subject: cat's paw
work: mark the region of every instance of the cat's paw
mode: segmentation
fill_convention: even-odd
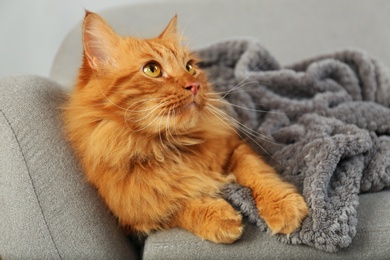
[[[284,234],[290,234],[301,226],[303,220],[308,214],[308,208],[306,203],[301,195],[297,193],[291,193],[284,197],[279,200],[273,201],[269,203],[266,207],[262,208],[260,212],[267,224],[273,234],[279,233]]]
[[[234,242],[241,237],[243,231],[242,216],[237,212],[225,201],[226,205],[216,205],[210,209],[205,220],[202,224],[202,231],[198,235],[204,239],[217,243],[222,243],[229,244]]]

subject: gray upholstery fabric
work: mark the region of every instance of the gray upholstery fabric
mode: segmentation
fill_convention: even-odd
[[[347,248],[335,253],[328,253],[310,247],[299,245],[291,245],[283,244],[274,237],[267,233],[262,232],[258,227],[250,224],[247,225],[242,239],[231,245],[220,245],[201,240],[190,233],[180,229],[176,229],[160,232],[149,236],[146,242],[143,259],[148,260],[165,259],[163,260],[176,259],[197,259],[220,260],[264,259],[265,260],[279,259],[294,260],[322,260],[332,259],[348,260],[387,259],[390,254],[390,216],[390,190],[377,193],[365,194],[360,196],[360,205],[358,209],[358,216],[359,222],[357,228],[357,234],[351,245]]]
[[[64,92],[59,85],[47,79],[32,76],[7,77],[0,81],[0,234],[0,255],[5,259],[137,259],[137,252],[122,233],[115,219],[110,213],[98,196],[96,191],[86,183],[69,148],[62,135],[58,106],[65,100]]]

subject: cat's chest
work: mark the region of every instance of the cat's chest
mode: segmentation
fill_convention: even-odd
[[[215,172],[224,173],[230,160],[232,154],[236,145],[236,139],[232,138],[214,138],[216,139],[207,140],[206,142],[196,146],[191,149],[195,150],[182,154],[182,163],[186,166],[192,169],[197,169],[205,171],[211,171]]]

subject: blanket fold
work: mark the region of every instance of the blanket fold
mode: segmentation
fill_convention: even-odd
[[[346,50],[319,56],[287,66],[281,66],[273,56],[256,41],[251,39],[242,39],[223,42],[197,51],[202,60],[201,66],[206,72],[216,91],[232,104],[229,114],[239,122],[241,134],[258,153],[265,156],[274,167],[286,180],[295,184],[304,197],[310,209],[310,214],[304,221],[302,227],[288,236],[277,235],[281,241],[294,244],[305,244],[325,251],[334,252],[349,245],[356,233],[359,193],[379,191],[390,186],[390,72],[384,65],[361,50]],[[224,197],[253,223],[266,230],[266,225],[259,216],[249,189],[236,185],[230,185],[224,188]]]

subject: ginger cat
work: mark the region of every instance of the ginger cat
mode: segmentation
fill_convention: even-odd
[[[197,65],[197,57],[181,45],[176,31],[177,17],[173,18],[163,32],[157,38],[145,39],[118,36],[99,15],[87,11],[82,28],[84,52],[83,61],[77,83],[63,112],[66,135],[81,162],[88,180],[98,191],[122,226],[128,230],[147,234],[155,230],[181,227],[207,240],[219,243],[232,243],[240,237],[243,231],[242,216],[220,197],[220,189],[227,183],[234,181],[251,188],[259,211],[273,233],[288,234],[298,228],[308,212],[305,201],[292,185],[281,180],[272,167],[268,165],[237,135],[233,125],[223,115],[224,104],[209,84],[204,73]]]

